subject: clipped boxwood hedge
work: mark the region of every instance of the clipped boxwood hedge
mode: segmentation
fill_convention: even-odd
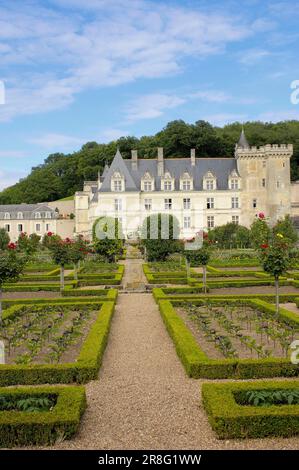
[[[210,359],[202,349],[185,323],[176,312],[173,305],[177,303],[181,303],[183,299],[177,300],[167,300],[159,299],[158,303],[161,315],[168,331],[174,343],[178,355],[189,377],[198,378],[202,377],[212,379],[238,378],[242,379],[287,376],[285,377],[299,376],[299,367],[291,363],[289,359],[279,358],[251,359],[222,359],[220,360]],[[268,303],[258,299],[251,299],[245,298],[241,300],[209,298],[209,302],[225,304],[234,303],[245,303],[251,306],[259,309],[271,317],[275,312],[275,307]],[[295,314],[285,309],[280,309],[280,319],[289,325],[295,326],[299,328],[299,317]],[[202,304],[205,300],[196,300],[192,299],[192,304]]]
[[[287,437],[294,436],[299,434],[299,405],[281,405],[261,406],[241,405],[236,402],[236,394],[252,390],[270,390],[295,389],[299,390],[299,381],[267,381],[232,383],[218,384],[220,383],[206,383],[202,385],[202,397],[204,407],[208,415],[210,424],[220,439],[243,438],[261,438],[273,436],[280,437]]]
[[[73,363],[51,364],[13,365],[0,364],[0,386],[23,384],[40,384],[47,383],[51,384],[76,382],[81,383],[85,383],[96,378],[101,364],[103,355],[107,344],[111,321],[114,311],[115,301],[109,301],[102,302],[100,297],[97,302],[92,302],[100,305],[100,309],[98,317],[92,325],[86,339],[83,344],[77,360]],[[22,304],[18,304],[4,311],[3,318],[8,316],[15,315]],[[85,300],[85,304],[91,303]],[[74,306],[77,302],[72,301]],[[83,302],[78,302],[79,306]]]
[[[52,410],[48,411],[34,412],[12,411],[0,411],[0,447],[6,447],[6,448],[35,445],[53,445],[57,439],[70,439],[77,431],[79,427],[81,417],[85,410],[86,406],[85,388],[81,386],[56,387],[48,386],[37,387],[0,388],[0,395],[6,397],[31,398],[29,397],[57,396],[57,401]]]

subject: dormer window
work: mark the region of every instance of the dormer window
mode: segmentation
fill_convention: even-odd
[[[216,189],[217,187],[217,182],[216,178],[213,174],[211,171],[207,172],[203,179],[203,189],[206,190],[211,191]]]
[[[112,177],[111,180],[111,190],[115,192],[119,192],[124,191],[125,187],[124,177],[118,172],[115,172]]]
[[[230,173],[228,184],[229,189],[234,190],[239,190],[241,185],[241,181],[239,176],[237,172],[234,170]]]
[[[141,190],[146,192],[153,191],[154,189],[154,180],[152,176],[151,176],[149,172],[146,172],[143,177],[141,181]]]
[[[36,212],[35,215],[35,217],[36,219],[40,219],[41,217],[41,213],[40,212]]]
[[[193,180],[191,176],[190,176],[188,172],[186,172],[181,176],[180,183],[180,189],[184,191],[191,191],[193,188]]]
[[[17,219],[23,219],[23,213],[22,212],[18,212],[17,215]]]
[[[161,186],[162,190],[167,191],[173,191],[174,187],[174,180],[169,172],[166,172],[161,180]]]
[[[4,214],[4,219],[6,220],[10,219],[10,212],[9,214],[8,212]]]
[[[51,219],[51,212],[46,212],[46,217],[47,219]]]

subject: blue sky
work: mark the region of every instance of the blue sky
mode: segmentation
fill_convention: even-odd
[[[299,107],[290,102],[291,82],[299,79],[299,2],[290,1],[242,0],[237,1],[163,0],[0,0],[0,78],[5,84],[6,102],[0,106],[0,188],[8,186],[27,174],[32,166],[40,164],[49,153],[75,151],[88,140],[106,142],[124,135],[140,136],[157,132],[171,120],[182,119],[190,123],[203,118],[218,126],[229,122],[252,120],[275,121],[299,118]]]

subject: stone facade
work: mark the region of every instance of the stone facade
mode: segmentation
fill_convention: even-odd
[[[158,149],[157,159],[138,159],[137,151],[132,150],[132,160],[124,160],[118,150],[110,167],[106,166],[103,175],[99,175],[98,180],[86,182],[82,191],[76,193],[75,198],[76,233],[90,238],[93,222],[100,216],[114,217],[121,220],[124,233],[128,238],[136,238],[140,232],[141,225],[146,216],[161,213],[170,213],[177,217],[181,226],[180,238],[188,238],[194,236],[197,232],[230,222],[238,223],[249,227],[256,216],[262,211],[272,224],[278,219],[291,212],[290,159],[293,153],[293,145],[267,145],[257,148],[248,144],[243,130],[240,139],[236,145],[234,158],[197,158],[192,148],[190,158],[164,159],[162,147]]]

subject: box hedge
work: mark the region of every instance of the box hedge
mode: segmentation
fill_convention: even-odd
[[[281,405],[261,406],[241,405],[236,401],[236,397],[241,393],[252,390],[273,390],[294,389],[299,390],[299,381],[272,381],[267,381],[232,383],[218,384],[220,383],[206,383],[202,385],[202,398],[204,407],[208,415],[210,424],[220,439],[247,438],[263,438],[272,436],[279,437],[287,437],[294,436],[299,434],[299,405]]]
[[[185,323],[174,309],[174,305],[180,304],[182,300],[169,300],[159,299],[158,303],[161,315],[168,331],[174,343],[178,355],[185,368],[187,375],[194,378],[198,378],[203,377],[211,379],[238,378],[242,379],[249,378],[277,377],[282,376],[290,377],[299,375],[299,367],[291,363],[289,359],[277,358],[255,359],[228,359],[218,360],[210,359],[204,352]],[[259,309],[271,317],[275,311],[275,307],[259,299],[244,299],[240,302],[240,299],[221,299],[209,298],[209,302],[225,304],[234,303],[243,303]],[[289,325],[295,326],[299,328],[299,317],[285,309],[280,309],[280,319]],[[202,304],[206,300],[192,299],[192,304]]]
[[[88,334],[83,344],[77,360],[73,363],[57,364],[12,365],[0,364],[0,386],[23,384],[40,384],[47,383],[51,384],[76,382],[81,383],[85,383],[96,378],[100,367],[103,355],[107,342],[112,318],[114,311],[115,301],[109,301],[101,302],[100,297],[97,302],[92,302],[99,304],[100,308],[99,315],[92,325]],[[18,304],[4,311],[3,317],[15,315],[22,304]],[[84,301],[85,305],[91,302]],[[82,306],[82,301],[77,303]],[[71,304],[75,305],[74,300]]]
[[[33,397],[56,396],[57,400],[55,405],[52,410],[36,412],[10,411],[0,411],[0,446],[6,448],[35,445],[53,445],[56,440],[69,439],[76,433],[79,427],[81,417],[85,410],[86,406],[85,388],[81,386],[56,387],[50,386],[44,386],[42,387],[28,387],[0,388],[0,396],[10,397],[23,399]]]

